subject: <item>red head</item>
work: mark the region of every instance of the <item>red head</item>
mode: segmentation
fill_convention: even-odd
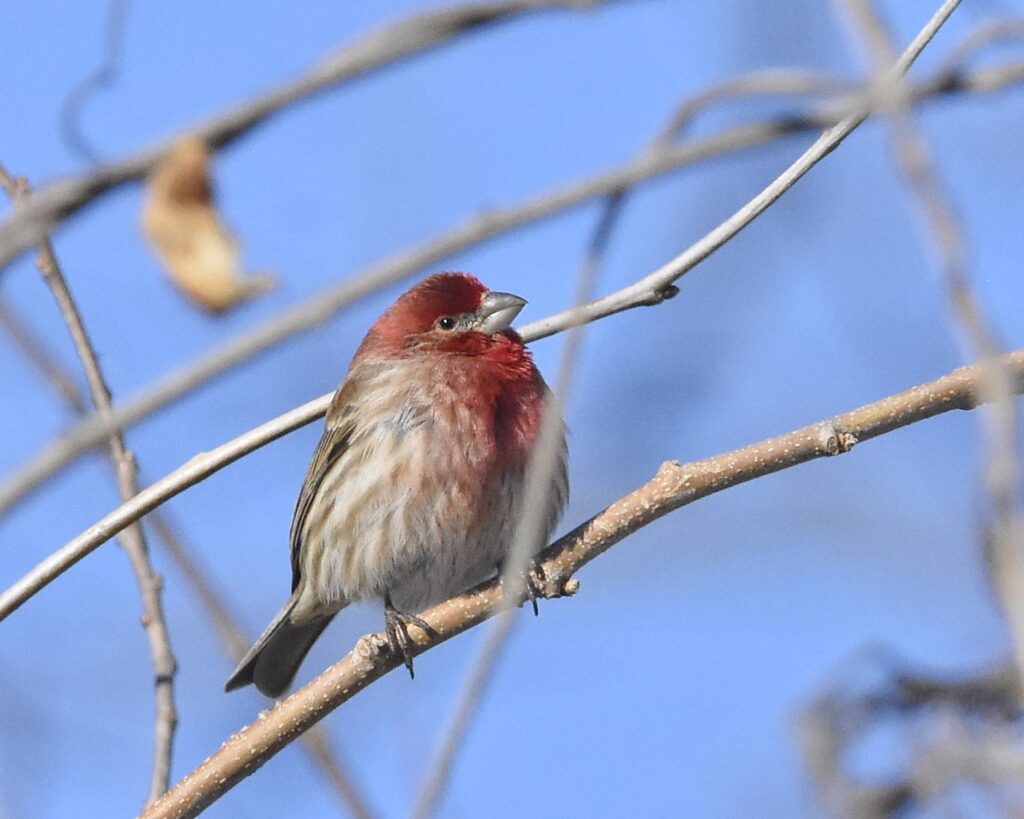
[[[462,273],[442,273],[427,278],[401,296],[374,324],[357,353],[356,358],[403,358],[414,355],[441,354],[482,355],[512,346],[521,354],[526,355],[520,338],[509,327],[526,302],[518,296],[490,291],[475,277]]]

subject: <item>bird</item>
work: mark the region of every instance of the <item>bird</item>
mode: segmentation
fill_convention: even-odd
[[[309,649],[338,612],[352,603],[382,600],[388,645],[413,676],[411,625],[430,633],[430,626],[415,614],[498,574],[510,552],[524,501],[527,466],[538,443],[546,407],[554,407],[550,392],[522,338],[510,326],[527,302],[517,295],[489,290],[473,275],[449,272],[431,275],[400,296],[367,332],[327,410],[324,429],[299,494],[290,530],[291,597],[242,660],[224,687],[228,692],[252,683],[264,694],[275,699],[288,689]],[[564,423],[557,413],[557,457],[539,513],[544,546],[558,522],[568,498],[567,452]]]

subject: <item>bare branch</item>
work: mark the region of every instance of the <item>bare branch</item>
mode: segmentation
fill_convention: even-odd
[[[503,588],[514,588],[524,582],[532,556],[544,546],[544,517],[548,511],[545,496],[549,491],[561,456],[564,437],[563,408],[566,404],[579,357],[585,325],[580,324],[569,331],[562,353],[553,394],[547,402],[535,449],[526,472],[523,505],[513,536],[510,549],[499,572]],[[452,715],[442,732],[437,751],[428,766],[411,811],[412,819],[425,819],[436,814],[461,745],[516,623],[515,609],[502,612],[466,676],[466,681],[456,700]],[[602,261],[626,196],[626,191],[617,191],[606,199],[576,278],[574,305],[582,305],[592,298]]]
[[[6,304],[0,301],[0,325],[29,362],[33,366],[37,369],[78,416],[88,415],[88,409],[81,393],[73,378],[57,363],[54,357],[49,355],[29,328]]]
[[[187,545],[171,518],[160,509],[149,515],[149,522],[163,546],[192,590],[192,599],[197,601],[219,634],[224,651],[233,664],[238,664],[250,644],[236,616],[208,578],[210,573],[200,563],[193,548]],[[82,415],[87,412],[85,401],[71,377],[42,342],[19,320],[17,315],[0,302],[0,325],[8,331],[18,348],[54,388],[76,414]],[[372,813],[330,747],[326,734],[318,726],[302,736],[301,747],[320,771],[346,808],[358,819],[371,819]],[[110,461],[111,465],[116,473],[116,462]]]
[[[162,580],[153,570],[144,531],[138,523],[124,529],[119,538],[132,566],[142,599],[144,612],[142,622],[149,640],[155,678],[156,716],[154,758],[147,804],[166,792],[169,783],[175,731],[178,719],[174,699],[174,678],[177,666],[171,647],[162,601]],[[45,238],[39,245],[37,265],[57,304],[83,368],[92,401],[99,415],[104,416],[110,412],[112,404],[110,391],[99,365],[97,355],[49,240]],[[129,501],[138,491],[136,465],[133,454],[126,448],[122,433],[116,432],[109,437],[110,457],[115,466],[118,488],[122,501]],[[20,207],[29,191],[26,182],[17,185],[0,166],[0,182],[16,206]]]
[[[437,813],[461,745],[491,681],[498,661],[516,623],[514,608],[501,613],[471,667],[433,759],[428,766],[411,812],[414,819],[424,819]],[[742,97],[777,95],[831,94],[844,87],[843,83],[815,72],[766,70],[731,78],[684,102],[645,151],[649,157],[670,147],[701,112],[714,105]],[[528,558],[536,548],[528,536],[538,528],[540,511],[545,507],[537,495],[548,486],[554,464],[553,429],[545,429],[540,438],[542,445],[529,473],[523,519],[518,524],[524,535],[515,537],[513,550],[502,571],[502,585],[518,583],[528,568]],[[597,277],[606,251],[627,199],[628,189],[614,191],[605,199],[578,274],[574,306],[579,307],[592,299]],[[560,405],[565,405],[578,357],[585,323],[571,328],[563,351],[554,393]]]
[[[182,134],[189,133],[199,137],[213,150],[224,147],[274,115],[319,93],[444,44],[462,35],[534,12],[587,8],[610,0],[494,0],[419,13],[388,25],[363,36],[324,60],[307,74],[282,87],[185,131],[155,146],[81,177],[52,183],[34,194],[24,208],[0,224],[0,271],[17,256],[42,240],[64,220],[112,188],[145,177]]]
[[[93,416],[50,445],[0,486],[0,515],[41,484],[106,439],[113,429],[123,429],[162,409],[227,370],[244,363],[257,354],[293,336],[321,326],[342,309],[384,286],[408,277],[455,254],[521,227],[701,161],[768,144],[783,138],[834,124],[838,113],[834,105],[787,117],[735,127],[713,136],[644,156],[612,171],[543,195],[519,206],[478,217],[425,244],[378,263],[354,277],[307,300],[172,373],[114,409],[108,421]],[[955,93],[989,93],[1024,82],[1024,62],[965,74],[943,74],[915,87],[911,96],[918,102]],[[587,322],[633,307],[660,303],[672,290],[668,288],[652,293],[617,293],[588,305]],[[525,327],[526,337],[535,339],[567,329],[567,315],[563,313]]]
[[[689,465],[666,461],[651,480],[556,541],[539,556],[545,597],[572,595],[579,588],[574,573],[633,532],[675,510],[722,490],[811,460],[848,452],[858,443],[954,409],[972,409],[983,399],[981,367],[975,365],[845,414],[744,448]],[[401,664],[381,633],[361,638],[352,651],[321,675],[228,739],[220,748],[144,814],[144,819],[194,816],[336,708]],[[415,632],[416,653],[422,653],[491,617],[509,605],[522,603],[522,594],[503,597],[499,580],[493,580],[436,606],[422,615],[436,633],[435,637]],[[1024,350],[1017,350],[1000,361],[1014,373],[1016,393],[1024,392]]]
[[[100,545],[174,496],[245,455],[282,436],[315,420],[324,414],[331,396],[325,395],[272,420],[208,452],[196,455],[181,467],[144,489],[42,562],[24,577],[0,594],[0,621],[41,589]]]
[[[999,604],[1010,626],[1018,666],[1024,677],[1024,530],[1017,507],[1016,492],[1018,475],[1015,401],[1012,397],[1010,375],[994,364],[1000,351],[991,327],[972,289],[966,239],[949,192],[941,178],[926,137],[905,108],[895,111],[889,122],[893,156],[924,222],[929,246],[944,277],[951,310],[959,329],[968,360],[980,360],[985,366],[987,390],[993,399],[980,418],[988,437],[987,482],[995,513],[988,541],[989,576]],[[895,48],[884,23],[870,0],[844,0],[845,8],[877,67],[890,63]],[[1021,21],[1012,21],[1016,24],[988,27],[958,50],[962,57],[991,39],[1022,33]]]
[[[129,0],[110,0],[105,26],[102,62],[77,84],[67,95],[60,111],[60,130],[65,143],[73,153],[90,163],[99,164],[102,158],[82,131],[81,115],[86,103],[101,90],[112,87],[117,80],[124,51],[124,34],[128,16]]]
[[[1004,41],[1024,38],[1024,18],[1018,17],[993,21],[981,24],[969,34],[942,61],[938,74],[952,74],[962,69],[967,62],[977,53],[991,44]]]
[[[528,341],[635,306],[660,302],[676,292],[672,282],[720,247],[767,208],[866,119],[870,111],[870,101],[866,101],[855,112],[829,128],[788,168],[750,202],[675,259],[637,283],[610,296],[558,314],[551,319],[529,325],[520,332]],[[323,396],[240,437],[205,456],[198,456],[160,483],[172,495],[262,444],[312,420],[308,415],[323,413],[331,397]],[[0,620],[104,541],[104,532],[116,533],[114,522],[120,517],[131,517],[123,511],[131,504],[127,503],[45,560],[0,596]],[[959,0],[946,0],[889,72],[893,76],[902,76],[959,3]],[[163,501],[154,484],[134,499],[144,514]]]
[[[1020,730],[1009,730],[1018,714],[1020,679],[1014,662],[973,675],[940,675],[912,667],[888,651],[873,650],[849,663],[837,679],[800,711],[797,728],[803,753],[824,807],[831,815],[875,819],[884,819],[928,804],[958,780],[969,779],[991,785],[1021,781],[1024,759],[1020,752]],[[896,776],[866,779],[849,774],[844,763],[847,750],[873,726],[884,722],[891,727],[895,720],[906,732],[911,758]]]
[[[533,338],[541,338],[567,328],[580,321],[590,321],[642,305],[656,304],[675,293],[675,282],[732,238],[771,205],[816,164],[832,151],[870,115],[874,102],[870,93],[836,124],[831,126],[788,168],[767,187],[742,208],[677,257],[640,281],[589,304],[584,309],[567,311],[527,326],[522,332]],[[885,74],[890,82],[902,77],[959,4],[959,0],[946,0],[928,23]]]

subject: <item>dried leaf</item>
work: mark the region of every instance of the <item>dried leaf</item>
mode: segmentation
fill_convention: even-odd
[[[215,207],[209,171],[209,156],[205,144],[196,137],[186,137],[179,141],[153,171],[147,183],[147,196],[142,215],[144,233],[175,285],[195,304],[214,313],[221,313],[274,287],[274,279],[271,275],[244,276],[239,269],[240,252],[238,243],[221,220]]]

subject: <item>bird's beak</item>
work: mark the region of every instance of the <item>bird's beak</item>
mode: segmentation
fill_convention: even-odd
[[[496,334],[509,328],[527,302],[521,297],[508,293],[489,291],[483,296],[478,313],[480,324],[480,330],[487,334]]]

